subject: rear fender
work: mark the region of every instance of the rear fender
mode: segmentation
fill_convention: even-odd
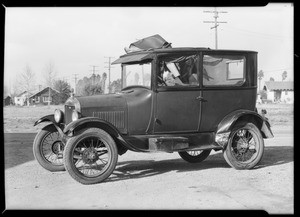
[[[66,126],[63,133],[69,137],[73,137],[79,134],[81,130],[91,128],[98,128],[103,130],[110,134],[116,142],[118,149],[120,155],[126,152],[127,150],[128,149],[134,151],[141,151],[125,140],[121,133],[119,132],[117,128],[110,123],[102,119],[95,117],[85,117],[72,122]]]
[[[270,124],[266,118],[261,116],[256,112],[248,110],[238,110],[229,114],[219,123],[216,134],[216,142],[223,147],[226,145],[229,138],[230,133],[233,127],[237,122],[244,121],[250,122],[256,125],[260,131],[264,139],[265,138],[273,138],[274,136],[271,130]]]

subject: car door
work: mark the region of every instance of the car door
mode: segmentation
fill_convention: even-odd
[[[158,58],[156,84],[155,105],[154,128],[154,133],[169,133],[192,132],[197,132],[199,128],[201,113],[201,92],[199,84],[199,55],[195,53],[190,54],[163,55]],[[172,86],[167,85],[166,82],[161,82],[162,78],[162,73],[160,70],[160,66],[161,62],[166,62],[169,68],[170,67],[170,63],[173,64],[173,68],[177,68],[177,72],[182,83]]]
[[[244,109],[249,110],[254,110],[254,108],[256,97],[256,87],[253,78],[254,73],[256,73],[256,65],[254,59],[255,54],[252,54],[253,58],[249,58],[250,54],[239,52],[233,52],[211,51],[209,52],[204,52],[201,61],[203,67],[201,71],[202,76],[202,95],[203,99],[202,110],[202,117],[200,127],[200,131],[203,132],[215,131],[217,129],[218,125],[223,118],[230,113],[236,110]]]

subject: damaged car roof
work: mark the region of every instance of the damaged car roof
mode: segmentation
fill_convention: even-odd
[[[193,52],[208,51],[208,50],[212,51],[213,49],[202,47],[197,48],[193,47],[180,47],[176,48],[161,48],[151,49],[133,52],[120,56],[118,59],[111,63],[114,64],[124,63],[137,62],[142,61],[148,59],[153,59],[156,54],[162,53],[166,53],[189,52]],[[213,51],[225,51],[236,52],[240,52],[242,51],[240,50],[222,50],[218,49]],[[257,53],[256,51],[244,50],[242,52],[249,52],[253,53],[253,52]]]

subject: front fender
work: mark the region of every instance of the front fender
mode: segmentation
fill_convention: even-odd
[[[50,115],[48,115],[41,118],[34,123],[34,127],[35,126],[43,122],[51,122],[55,124],[56,125],[55,119],[54,118],[54,114]]]
[[[141,151],[132,145],[132,144],[125,140],[121,133],[119,132],[117,128],[110,123],[102,119],[95,117],[85,117],[72,122],[67,125],[64,129],[64,134],[70,137],[76,136],[82,129],[92,128],[94,127],[99,128],[104,130],[112,136],[117,140],[117,145],[119,146],[120,145],[126,148],[127,149],[134,151]]]
[[[65,134],[64,135],[62,128],[63,130],[63,126],[59,124],[57,124],[54,118],[54,114],[50,115],[48,115],[41,118],[34,123],[34,127],[35,126],[43,122],[51,122],[55,127],[59,133],[64,143],[65,143],[66,139]]]

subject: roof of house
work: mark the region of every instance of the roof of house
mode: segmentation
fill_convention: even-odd
[[[49,91],[47,90],[49,87],[47,87],[42,90],[30,96],[29,98],[31,98],[35,96],[40,94],[41,93],[45,91]],[[57,93],[61,93],[60,92],[50,87],[50,89],[55,92]]]
[[[27,91],[25,91],[21,93],[16,96],[17,97],[21,97],[26,94],[27,94]],[[28,91],[29,95],[31,95],[30,91],[29,93]]]
[[[12,97],[8,95],[4,95],[3,98],[3,99],[10,98]]]
[[[294,87],[293,82],[289,81],[268,81],[264,83],[266,84],[264,85],[268,88],[267,89],[271,91],[276,90],[294,90]]]

